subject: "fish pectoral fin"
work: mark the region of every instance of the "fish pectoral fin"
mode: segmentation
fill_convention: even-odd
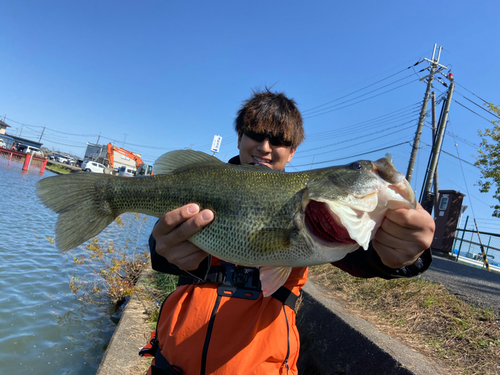
[[[262,266],[260,269],[260,280],[261,280],[263,296],[266,297],[270,296],[284,284],[288,278],[293,267],[278,267]]]
[[[261,254],[267,254],[287,248],[292,244],[292,237],[296,234],[296,230],[292,229],[271,228],[269,229],[265,229],[259,230],[250,234],[248,238],[249,248],[253,251],[257,252]]]

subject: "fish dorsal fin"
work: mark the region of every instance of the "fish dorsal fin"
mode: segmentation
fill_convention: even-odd
[[[207,154],[199,151],[189,150],[176,150],[164,154],[157,159],[154,164],[154,174],[170,174],[174,172],[188,167],[192,167],[196,165],[206,165],[210,164],[219,165],[226,164],[213,156]]]

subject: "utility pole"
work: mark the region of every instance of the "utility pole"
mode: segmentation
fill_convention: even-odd
[[[38,142],[40,143],[41,140],[45,129],[45,127],[44,127],[41,134]]]
[[[411,155],[407,171],[406,178],[408,182],[411,182],[414,166],[418,149],[423,126],[425,121],[427,107],[433,80],[435,74],[438,68],[445,69],[448,67],[439,64],[439,60],[442,47],[440,46],[438,50],[437,58],[435,58],[437,45],[435,43],[432,58],[431,60],[424,58],[424,60],[428,61],[431,65],[429,75],[420,79],[423,81],[427,79],[427,88],[424,97],[423,103],[415,136]]]
[[[99,143],[101,133],[100,133],[97,140],[96,144],[98,145]]]
[[[436,100],[435,93],[433,90],[431,100],[432,98],[431,106],[432,104],[432,119],[433,141],[433,148],[436,140],[437,131],[437,127],[436,106]],[[434,191],[435,197],[434,201],[437,202],[439,197],[438,194],[439,187],[438,174],[438,170],[436,166],[436,170],[434,176]]]
[[[433,181],[433,177],[437,166],[447,122],[448,115],[455,84],[452,74],[450,73],[448,76],[450,83],[447,96],[442,115],[438,128],[438,132],[436,137],[431,155],[430,165],[426,175],[425,185],[422,192],[420,201],[424,209],[431,213],[434,199],[430,195],[430,189]]]

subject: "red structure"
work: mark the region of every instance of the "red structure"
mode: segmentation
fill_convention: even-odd
[[[28,171],[31,166],[38,167],[40,168],[40,173],[43,174],[47,163],[47,158],[38,157],[33,155],[13,150],[6,149],[0,147],[0,156],[9,158],[8,166],[14,158],[15,161],[23,162],[22,171]]]

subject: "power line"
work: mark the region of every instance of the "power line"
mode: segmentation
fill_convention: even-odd
[[[491,124],[491,120],[488,119],[482,116],[476,112],[469,108],[463,104],[459,102],[455,99],[452,100],[454,101],[458,104],[467,109],[478,116],[485,120]]]
[[[360,126],[346,126],[339,130],[335,132],[326,132],[322,134],[318,134],[313,137],[307,137],[308,141],[313,142],[321,141],[324,142],[328,140],[333,138],[337,140],[355,134],[365,134],[359,137],[365,137],[367,131],[374,131],[375,133],[370,133],[370,135],[378,132],[383,132],[389,129],[392,129],[399,126],[403,126],[409,123],[416,121],[415,117],[407,115],[400,118],[389,121],[380,121],[377,123],[370,123]],[[312,149],[319,148],[316,147]]]
[[[441,152],[442,152],[459,160],[465,163],[475,167],[479,169],[481,169],[473,164],[467,161],[452,154],[442,149],[441,148]],[[421,142],[425,145],[432,147],[432,145],[430,145],[424,142]]]
[[[344,144],[353,141],[359,141],[359,139],[364,138],[371,136],[375,134],[380,134],[380,132],[387,131],[408,123],[401,124],[376,132],[361,136],[361,137],[352,138],[347,140],[340,141],[335,143],[306,150],[301,151],[301,155],[305,152],[313,151],[330,147],[340,144]],[[358,142],[357,145],[369,142],[395,134],[414,127],[412,125],[407,127],[403,128],[391,133],[377,137],[371,139],[365,142]],[[323,152],[321,153],[317,153],[313,155],[301,156],[296,156],[296,158],[310,157],[323,154],[328,152]],[[347,146],[340,148],[336,149],[336,151],[351,147],[352,146]]]
[[[97,136],[97,134],[78,134],[63,132],[52,129],[48,127],[46,127],[46,130],[49,130],[53,132],[67,135],[78,136],[83,136],[90,137]],[[7,118],[5,119],[10,121],[8,122],[12,122],[20,125],[25,126],[29,128],[30,126],[32,127],[36,127],[43,128],[44,126],[35,125],[25,124],[14,120],[10,118]],[[35,130],[34,130],[30,128],[30,130],[37,131]]]
[[[346,90],[361,84],[381,75],[385,74],[386,72],[390,72],[397,68],[398,67],[403,66],[416,60],[418,60],[417,62],[410,66],[398,72],[399,73],[405,70],[413,67],[419,64],[425,60],[421,57],[421,56],[428,53],[429,51],[425,52],[423,52],[418,55],[418,57],[406,60],[406,61],[377,74],[372,75],[372,76],[367,78],[348,87],[342,90],[339,90],[334,93],[324,96],[322,97],[325,98],[331,96],[341,91]]]
[[[410,141],[406,141],[401,143],[382,148],[375,150],[368,151],[364,153],[357,154],[343,157],[326,161],[309,163],[301,165],[292,165],[290,166],[296,168],[301,167],[308,166],[327,163],[345,159],[352,158],[380,151],[399,146],[405,144],[410,143]]]
[[[352,125],[344,126],[342,128],[331,131],[316,133],[311,134],[307,136],[307,141],[312,141],[319,138],[321,140],[335,136],[336,137],[346,133],[351,133],[354,131],[360,131],[366,128],[372,128],[376,124],[382,122],[387,125],[395,121],[399,121],[403,119],[407,118],[412,114],[418,111],[418,109],[413,110],[408,114],[404,113],[410,111],[406,109],[412,106],[411,110],[417,107],[415,106],[421,103],[417,102],[417,103],[392,112],[370,119],[356,123]],[[399,116],[395,114],[398,112],[402,112]],[[392,119],[391,122],[387,120]]]
[[[471,91],[469,90],[465,87],[464,86],[457,83],[457,85],[458,85],[478,98],[484,103],[490,103],[492,102],[484,99],[483,99]]]
[[[371,99],[382,95],[400,88],[415,82],[419,80],[414,80],[412,81],[411,81],[391,89],[359,101],[350,104],[342,107],[330,110],[325,112],[314,114],[304,117],[304,119],[306,119],[322,115],[342,109],[346,108],[351,106]],[[346,102],[340,103],[338,104],[340,105],[348,102],[347,100]],[[350,100],[354,100],[356,98],[354,98]]]
[[[457,144],[455,140],[456,153],[457,152],[459,162],[466,189],[468,195],[470,195],[466,178],[465,177],[464,170],[462,165],[460,156]],[[471,200],[469,199],[470,204],[473,216],[473,217],[475,220],[475,216],[474,207]],[[453,135],[454,137],[454,133],[452,133]]]
[[[469,101],[480,108],[488,113],[493,116],[499,119],[500,119],[500,116],[498,116],[495,114],[491,112],[487,109],[480,105],[470,99],[466,97],[462,94],[458,93],[461,95],[467,100]]]
[[[395,73],[376,82],[372,84],[366,86],[362,88],[350,93],[325,103],[312,108],[307,109],[301,112],[305,113],[324,106],[337,101],[354,94],[372,86],[373,86],[390,78],[408,69],[409,68],[405,68]]]
[[[460,137],[456,136],[454,137],[457,139],[458,139],[469,146],[478,149],[480,146],[474,143]],[[430,129],[432,129],[432,125],[431,124],[427,122],[427,123],[423,125]],[[446,134],[453,136],[453,135],[451,132],[447,131],[446,130]]]

